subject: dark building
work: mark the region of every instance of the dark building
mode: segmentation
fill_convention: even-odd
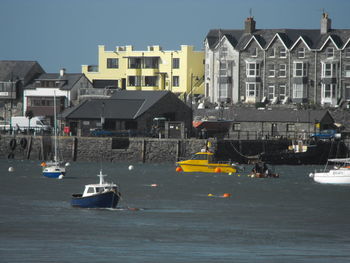
[[[164,120],[176,122],[180,121],[184,122],[184,128],[188,133],[191,128],[191,118],[192,114],[191,109],[170,91],[131,91],[121,90],[115,92],[110,98],[100,99],[88,99],[76,106],[65,111],[62,115],[62,119],[67,127],[68,126],[74,135],[87,136],[91,134],[91,130],[98,129],[113,132],[117,135],[125,132],[131,135],[143,135],[148,136],[151,134],[155,118],[163,118]]]

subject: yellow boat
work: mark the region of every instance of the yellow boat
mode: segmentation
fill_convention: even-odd
[[[176,170],[180,172],[180,171],[187,172],[196,172],[217,173],[234,173],[238,170],[237,169],[236,165],[228,162],[215,162],[215,158],[214,153],[213,153],[209,151],[200,151],[202,152],[197,152],[191,159],[182,161],[176,163],[178,166]]]

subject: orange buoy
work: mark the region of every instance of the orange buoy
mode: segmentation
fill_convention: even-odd
[[[224,193],[223,196],[224,197],[226,198],[231,196],[231,194],[229,193]]]
[[[181,167],[177,167],[176,170],[176,172],[182,172],[182,168]]]
[[[42,162],[41,165],[42,167],[46,167],[46,163],[44,162]]]
[[[216,172],[214,173],[221,173],[221,168],[217,167],[216,167],[214,171]]]

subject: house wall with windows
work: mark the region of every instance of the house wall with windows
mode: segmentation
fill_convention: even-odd
[[[194,51],[194,46],[182,45],[180,50],[168,51],[163,50],[159,45],[150,46],[144,51],[135,51],[132,46],[117,46],[114,51],[109,51],[105,50],[105,46],[101,45],[98,48],[98,66],[94,66],[82,65],[82,71],[93,84],[97,88],[110,88],[132,90],[168,90],[179,94],[183,93],[190,94],[192,90],[196,94],[203,94],[204,90],[201,86],[204,76],[204,51]]]
[[[205,40],[206,56],[206,94],[211,102],[220,102],[219,98],[212,95],[218,93],[221,88],[217,82],[208,82],[215,74],[215,58],[212,53],[218,52],[218,46],[230,50],[223,45],[218,45],[226,39],[233,50],[239,53],[231,63],[239,65],[239,75],[233,75],[232,82],[239,86],[238,99],[230,98],[232,102],[253,103],[261,102],[273,104],[299,103],[316,104],[333,107],[350,102],[350,29],[332,29],[331,20],[326,13],[322,14],[320,29],[256,29],[254,19],[250,16],[245,22],[244,30],[210,30]]]

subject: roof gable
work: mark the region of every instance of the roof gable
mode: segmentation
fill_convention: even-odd
[[[38,66],[44,73],[44,71],[36,61],[24,61],[4,60],[0,60],[0,81],[13,81],[17,79],[23,80],[31,70],[34,66]]]

